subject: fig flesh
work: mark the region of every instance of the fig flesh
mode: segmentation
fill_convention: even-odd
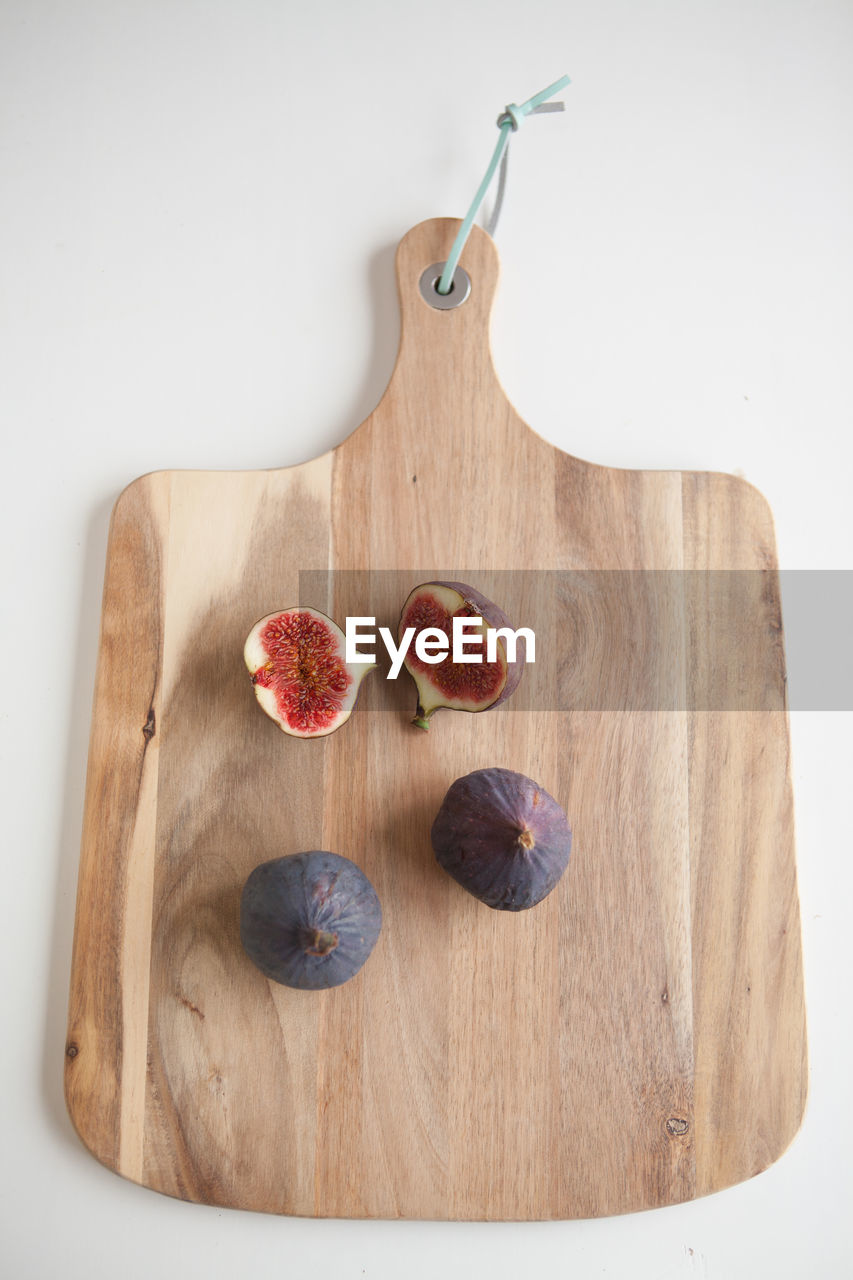
[[[495,661],[487,661],[487,636],[489,629],[506,628],[513,630],[503,610],[475,589],[463,583],[437,581],[418,585],[404,603],[397,636],[401,642],[407,629],[414,628],[415,633],[407,649],[405,664],[417,687],[418,701],[413,724],[428,730],[430,717],[441,707],[475,713],[491,709],[505,701],[517,688],[525,666],[525,644],[523,636],[518,637],[515,658],[510,662],[505,637],[496,636]],[[446,637],[448,652],[440,661],[425,662],[416,651],[418,635],[428,629]],[[471,658],[479,656],[479,661],[457,662],[453,656],[453,622],[455,618],[479,619],[479,629],[472,628],[465,639],[465,653]]]
[[[251,676],[257,698],[264,711],[289,735],[302,738],[323,737],[340,727],[350,716],[364,675],[375,667],[375,663],[347,664],[345,660],[345,637],[339,627],[322,612],[308,607],[294,607],[264,616],[251,630],[244,647],[244,659]]]
[[[329,851],[311,851],[278,857],[256,867],[247,878],[242,892],[240,914],[240,936],[245,953],[265,976],[281,984],[299,989],[316,990],[339,986],[359,972],[374,947],[381,928],[382,916],[379,900],[367,876],[350,860]]]
[[[431,829],[431,840],[438,863],[466,890],[488,906],[498,910],[519,911],[533,907],[553,890],[568,865],[572,836],[566,814],[556,800],[528,776],[502,768],[486,768],[457,779],[449,789]]]

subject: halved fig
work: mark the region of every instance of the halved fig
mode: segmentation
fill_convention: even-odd
[[[403,607],[398,632],[400,642],[408,628],[415,628],[403,662],[417,685],[418,701],[413,724],[428,730],[430,717],[441,707],[474,713],[494,708],[507,699],[515,690],[521,678],[525,663],[524,637],[519,637],[514,661],[509,660],[505,640],[500,636],[496,637],[495,661],[486,661],[486,637],[489,629],[512,628],[503,610],[475,589],[460,582],[436,581],[419,585],[410,594]],[[447,637],[448,654],[438,662],[424,662],[416,651],[418,634],[428,629]],[[465,654],[480,655],[481,661],[458,662],[453,660],[453,618],[480,619],[479,632],[472,628],[465,641]]]
[[[299,738],[312,738],[328,735],[341,726],[350,716],[364,676],[376,663],[347,664],[345,660],[345,636],[329,617],[315,609],[299,606],[269,614],[256,623],[245,642],[244,657],[260,705],[285,733]]]

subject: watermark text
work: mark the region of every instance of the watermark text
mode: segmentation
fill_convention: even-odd
[[[453,617],[451,638],[440,628],[426,627],[417,632],[415,627],[407,627],[397,641],[388,627],[378,627],[378,636],[384,644],[391,661],[388,678],[396,680],[414,639],[414,653],[425,664],[438,664],[450,657],[454,663],[498,662],[498,643],[502,644],[508,663],[516,662],[519,638],[524,640],[526,662],[535,662],[535,634],[531,628],[490,627],[482,617]],[[377,642],[376,619],[371,616],[347,616],[345,628],[345,660],[347,664],[372,663],[376,661],[375,648]],[[485,628],[485,654],[482,641]]]

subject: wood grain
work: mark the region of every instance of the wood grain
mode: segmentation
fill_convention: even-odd
[[[805,1035],[782,640],[772,519],[760,494],[733,477],[602,468],[561,453],[520,422],[500,386],[489,354],[488,325],[498,268],[493,242],[475,229],[462,260],[474,283],[469,301],[448,313],[428,307],[416,290],[422,268],[447,256],[457,223],[436,219],[410,231],[397,252],[403,334],[393,378],[376,411],[334,451],[305,465],[262,473],[159,473],[135,482],[118,501],[111,528],[80,867],[66,1064],[67,1105],[81,1138],[100,1161],[136,1182],[185,1199],[278,1213],[320,1216],[521,1219],[597,1216],[679,1202],[751,1177],[781,1155],[801,1122],[806,1086]],[[242,640],[260,615],[302,601],[342,618],[367,612],[391,627],[411,586],[436,575],[472,580],[552,642],[511,703],[479,717],[440,712],[427,735],[411,728],[412,684],[370,675],[350,722],[329,739],[289,739],[257,709],[242,663]],[[371,959],[353,981],[325,993],[296,992],[266,981],[240,951],[237,922],[241,884],[258,861],[307,848],[330,848],[355,860],[375,883],[385,927]],[[534,910],[516,915],[483,908],[438,869],[429,844],[430,822],[454,777],[493,764],[530,774],[564,804],[574,827],[573,859],[557,890]]]

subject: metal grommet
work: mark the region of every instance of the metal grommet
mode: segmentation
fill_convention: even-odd
[[[440,294],[437,290],[437,286],[445,267],[446,262],[438,262],[428,267],[421,275],[419,282],[420,293],[424,300],[435,309],[448,310],[462,305],[471,293],[471,281],[466,271],[457,265],[451,282],[450,291],[446,294]]]

